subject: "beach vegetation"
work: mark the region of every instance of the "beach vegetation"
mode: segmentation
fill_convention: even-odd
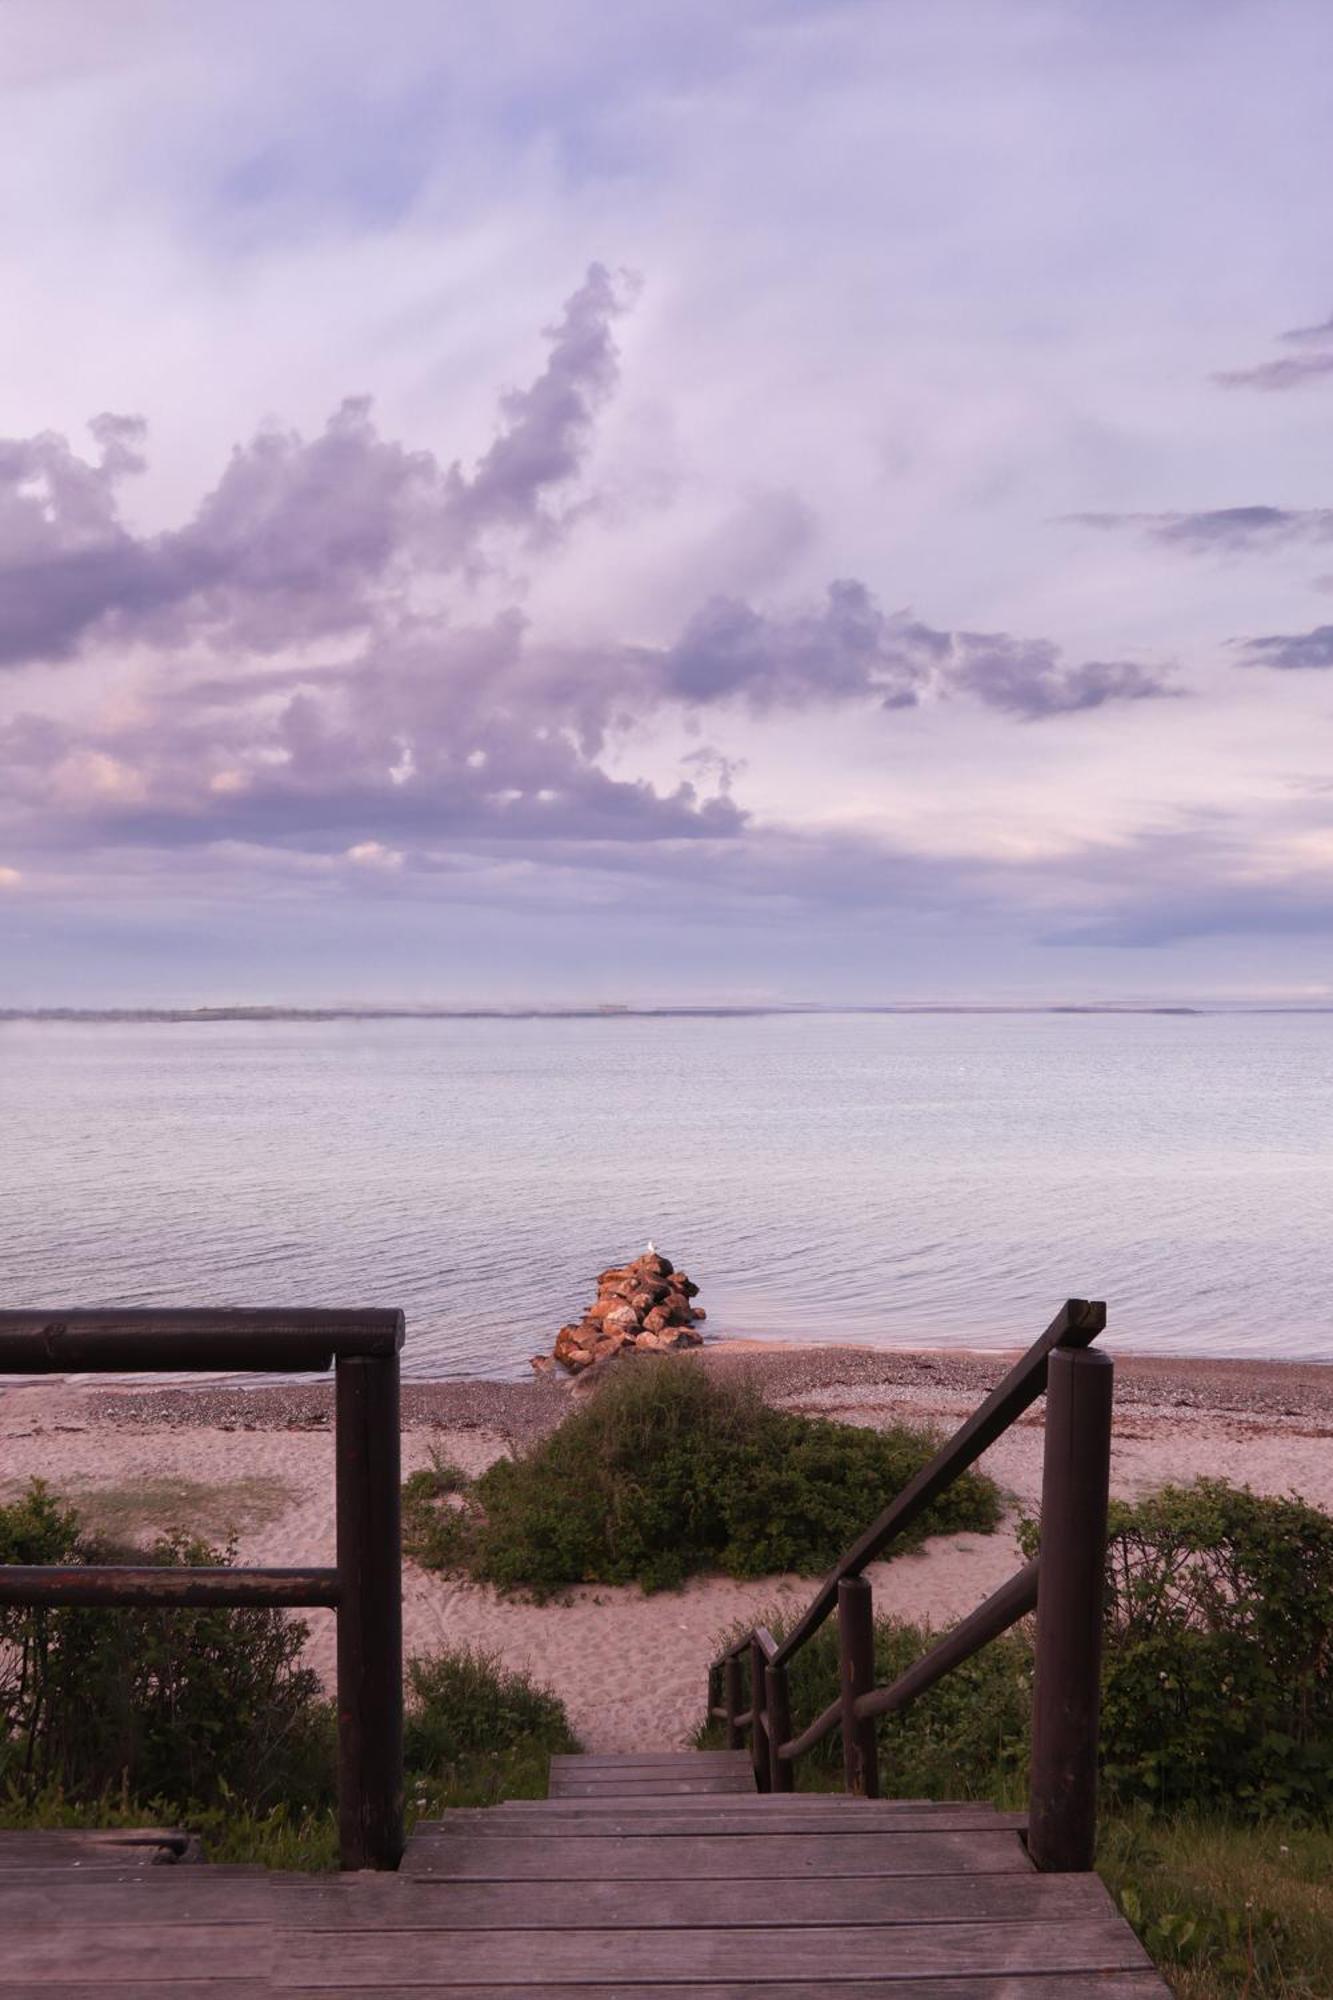
[[[207,1807],[228,1796],[259,1812],[279,1799],[294,1807],[315,1798],[331,1750],[333,1721],[314,1672],[300,1663],[308,1627],[280,1611],[260,1607],[160,1609],[146,1605],[108,1611],[78,1608],[0,1607],[0,1781],[33,1795],[55,1788],[72,1798],[94,1798],[117,1786],[136,1796],[190,1800]],[[0,1561],[47,1564],[125,1560],[127,1551],[85,1535],[77,1512],[36,1481],[20,1500],[0,1510]],[[179,1531],[132,1555],[149,1563],[225,1565],[235,1560],[235,1543],[219,1548]]]
[[[107,1609],[0,1607],[0,1825],[11,1827],[174,1825],[200,1834],[209,1859],[311,1869],[337,1865],[335,1714],[302,1656],[309,1627],[281,1609]],[[408,1825],[451,1807],[546,1795],[549,1755],[579,1748],[559,1699],[488,1651],[463,1646],[408,1661],[404,1736]],[[104,1562],[126,1554],[84,1533],[77,1511],[36,1481],[19,1500],[0,1508],[0,1562],[31,1564]],[[169,1564],[230,1564],[236,1552],[178,1534],[160,1538],[147,1558]]]
[[[720,1381],[701,1368],[675,1358],[637,1358],[619,1368],[558,1426],[519,1457],[499,1460],[459,1495],[431,1490],[430,1475],[415,1475],[405,1495],[409,1553],[429,1566],[459,1567],[504,1589],[548,1595],[581,1583],[638,1584],[647,1590],[677,1587],[690,1575],[709,1571],[750,1578],[787,1571],[818,1575],[932,1455],[940,1442],[932,1431],[904,1425],[874,1430],[774,1409],[747,1381]],[[1002,1507],[994,1482],[970,1472],[921,1519],[910,1541],[945,1532],[993,1530]]]
[[[402,1534],[404,1554],[425,1569],[448,1570],[461,1567],[465,1563],[470,1533],[469,1476],[435,1447],[429,1454],[429,1464],[410,1473],[402,1485]]]
[[[1181,1806],[1258,1818],[1277,1814],[1323,1820],[1333,1814],[1333,1517],[1295,1497],[1266,1497],[1219,1480],[1204,1479],[1187,1486],[1169,1486],[1133,1504],[1113,1504],[1109,1527],[1102,1720],[1103,1782],[1114,1797],[1163,1809]],[[1020,1536],[1030,1552],[1040,1540],[1037,1525],[1025,1522]]]
[[[1112,1507],[1108,1548],[1102,1711],[1102,1813],[1097,1868],[1181,2000],[1326,2000],[1333,1980],[1333,1518],[1295,1498],[1272,1498],[1206,1479]],[[900,1716],[880,1719],[879,1784],[883,1796],[978,1799],[1016,1810],[1026,1806],[1033,1656],[1031,1623],[1025,1622],[951,1673]],[[793,1730],[803,1730],[838,1694],[837,1634],[830,1621],[789,1662]],[[926,1628],[883,1616],[876,1620],[876,1682],[887,1686],[939,1636]],[[796,1765],[796,1785],[806,1791],[842,1789],[841,1740],[836,1730]],[[759,1619],[781,1640],[800,1611],[777,1604]],[[700,1746],[720,1746],[723,1727],[710,1720],[696,1734]],[[1027,1522],[1020,1537],[1029,1555],[1038,1547],[1038,1525]],[[719,1648],[744,1635],[739,1626],[719,1637]]]

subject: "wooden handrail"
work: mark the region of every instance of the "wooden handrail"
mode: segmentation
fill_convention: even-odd
[[[341,1595],[339,1572],[332,1568],[293,1569],[147,1565],[74,1565],[54,1566],[0,1565],[0,1604],[96,1608],[151,1604],[161,1607],[227,1607],[338,1608]]]
[[[899,1712],[926,1692],[949,1673],[1033,1611],[1037,1605],[1040,1565],[1036,1558],[1002,1586],[885,1689],[871,1690],[854,1703],[856,1715],[864,1720]]]
[[[842,1703],[840,1698],[833,1701],[802,1734],[779,1747],[778,1755],[785,1761],[795,1761],[819,1744],[840,1722],[842,1714]]]
[[[402,1683],[399,1354],[404,1338],[404,1317],[398,1310],[320,1310],[37,1310],[0,1312],[0,1375],[101,1372],[174,1374],[194,1371],[305,1372],[335,1367],[336,1568],[265,1569],[198,1566],[0,1565],[0,1604],[103,1607],[150,1605],[163,1609],[205,1606],[327,1607],[337,1612],[337,1687],[340,1857],[343,1869],[396,1869],[403,1846]]]
[[[390,1309],[33,1309],[0,1311],[0,1373],[36,1374],[110,1372],[143,1373],[225,1372],[232,1370],[263,1373],[322,1372],[343,1358],[394,1356],[403,1346],[405,1328],[403,1312]]]
[[[756,1783],[761,1791],[790,1791],[796,1761],[842,1725],[846,1789],[874,1797],[878,1787],[874,1723],[882,1715],[900,1712],[1034,1609],[1038,1611],[1031,1792],[1031,1853],[1039,1869],[1062,1870],[1090,1868],[1095,1814],[1098,1688],[1110,1441],[1112,1365],[1107,1356],[1084,1351],[1107,1324],[1104,1302],[1071,1299],[986,1400],[860,1537],[822,1584],[804,1615],[780,1643],[759,1626],[735,1640],[709,1666],[709,1713],[725,1721],[731,1748],[748,1726]],[[927,1651],[887,1688],[875,1688],[870,1584],[860,1573],[1048,1388],[1042,1552]],[[802,1733],[790,1737],[788,1663],[838,1605],[840,1694]],[[748,1653],[752,1696],[749,1711],[739,1711],[740,1660]],[[725,1702],[713,1704],[713,1675],[724,1676]]]
[[[871,1690],[853,1701],[854,1714],[861,1720],[901,1711],[958,1666],[1034,1610],[1037,1601],[1039,1561],[1034,1559],[942,1638],[887,1688]],[[814,1747],[834,1729],[842,1717],[841,1699],[833,1701],[800,1736],[779,1746],[778,1755],[785,1761],[794,1761]]]
[[[838,1581],[858,1574],[925,1511],[1045,1391],[1049,1352],[1058,1346],[1085,1347],[1105,1329],[1107,1311],[1103,1302],[1069,1299],[1043,1333],[985,1401],[926,1466],[921,1469],[850,1548],[821,1585],[801,1619],[779,1645],[776,1657],[780,1663],[791,1658],[835,1608]]]

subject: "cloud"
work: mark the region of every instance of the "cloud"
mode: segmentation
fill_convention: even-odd
[[[1217,372],[1211,377],[1217,384],[1226,388],[1254,388],[1270,391],[1282,391],[1302,387],[1333,374],[1333,351],[1285,357],[1243,369]]]
[[[678,642],[656,657],[657,681],[663,695],[701,703],[740,698],[757,710],[866,698],[886,709],[912,708],[929,696],[944,700],[971,697],[986,706],[1030,720],[1093,709],[1111,702],[1161,697],[1174,693],[1163,674],[1135,662],[1063,663],[1060,649],[1048,640],[1018,638],[1006,633],[952,632],[931,627],[905,611],[886,615],[863,583],[846,579],[832,583],[819,610],[784,618],[766,616],[745,601],[714,598],[688,623]]]
[[[1212,379],[1221,386],[1229,388],[1255,388],[1272,392],[1298,388],[1333,374],[1333,317],[1321,323],[1287,330],[1278,337],[1286,343],[1318,350],[1280,358],[1246,368],[1215,373]]]
[[[626,303],[625,289],[595,264],[548,333],[546,367],[529,387],[503,397],[499,432],[472,472],[380,438],[367,397],[347,398],[317,438],[269,428],[235,450],[219,482],[180,531],[136,538],[120,518],[117,487],[142,466],[143,421],[103,415],[91,425],[100,456],[86,462],[58,435],[0,441],[0,666],[69,659],[90,639],[224,647],[270,653],[295,643],[368,630],[415,585],[482,563],[484,543],[496,532],[553,538],[563,525],[551,499],[580,470],[596,410],[614,385],[618,360],[610,326]]]
[[[1324,343],[1333,345],[1333,315],[1324,321],[1313,325],[1286,330],[1279,337],[1286,342],[1299,344],[1310,343]]]
[[[1032,720],[1096,709],[1112,702],[1163,698],[1178,693],[1161,674],[1133,661],[1094,661],[1063,667],[1058,650],[1048,642],[1016,640],[1005,634],[963,633],[955,639],[947,678],[949,687],[974,694],[989,706]]]
[[[1302,634],[1270,635],[1256,637],[1243,642],[1251,663],[1286,670],[1333,669],[1333,625],[1322,625]]]
[[[1286,509],[1265,505],[1246,506],[1190,512],[1079,512],[1062,517],[1068,522],[1107,531],[1135,531],[1160,544],[1196,553],[1238,553],[1297,543],[1333,541],[1333,509]]]
[[[865,697],[889,709],[915,705],[934,665],[950,652],[949,636],[913,621],[907,614],[885,615],[863,583],[843,578],[830,584],[820,609],[783,618],[766,616],[744,601],[718,596],[690,618],[676,643],[656,655],[657,678],[663,695],[700,703],[739,698],[758,708]]]
[[[371,840],[354,844],[347,849],[345,857],[348,861],[359,868],[375,870],[396,870],[402,866],[405,857],[401,851],[385,846],[381,841]]]
[[[23,879],[20,871],[7,865],[0,865],[0,890],[10,890],[18,887]]]
[[[315,436],[272,426],[240,445],[183,527],[137,535],[120,513],[121,484],[144,468],[144,426],[133,418],[98,418],[89,459],[52,435],[0,444],[0,654],[11,666],[102,678],[106,697],[0,719],[0,839],[17,862],[86,875],[116,858],[160,881],[282,880],[304,893],[393,901],[431,894],[489,896],[624,897],[630,880],[664,883],[688,905],[706,868],[722,908],[873,904],[887,876],[883,843],[807,838],[757,823],[741,796],[751,723],[863,710],[872,723],[930,703],[1039,722],[1172,694],[1161,672],[1130,660],[1069,660],[1049,638],[940,627],[881,599],[854,575],[766,604],[754,592],[774,566],[733,535],[709,547],[697,598],[686,597],[664,636],[595,629],[547,630],[529,585],[568,560],[586,523],[602,518],[589,496],[597,420],[620,372],[614,330],[634,287],[595,264],[546,333],[546,359],[531,382],[501,398],[494,438],[467,467],[383,436],[366,398],[345,399]],[[902,908],[953,896],[949,867],[899,855],[892,870]],[[816,533],[806,502],[786,491],[776,511],[781,541],[806,553]],[[688,744],[665,762],[653,742],[685,732]],[[698,747],[705,715],[723,739]]]

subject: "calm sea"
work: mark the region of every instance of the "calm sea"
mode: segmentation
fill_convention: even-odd
[[[140,1024],[0,1024],[0,1304],[398,1304],[408,1313],[410,1373],[515,1377],[590,1296],[594,1273],[654,1241],[700,1282],[711,1333],[889,1345],[1027,1343],[1067,1294],[1107,1297],[1114,1341],[1164,1353],[1333,1358],[1333,1017],[1036,1015]]]

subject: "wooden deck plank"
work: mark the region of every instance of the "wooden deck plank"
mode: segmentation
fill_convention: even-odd
[[[147,1867],[177,1864],[180,1855],[198,1847],[188,1834],[180,1830],[118,1829],[0,1829],[0,1873],[13,1869],[89,1867]]]
[[[438,1875],[470,1880],[511,1881],[560,1881],[684,1879],[785,1879],[946,1874],[950,1875],[1034,1873],[1025,1848],[1014,1832],[924,1832],[910,1839],[871,1832],[851,1841],[838,1834],[778,1831],[754,1840],[708,1834],[689,1839],[661,1839],[638,1835],[618,1837],[562,1836],[557,1842],[537,1834],[477,1839],[460,1832],[412,1839],[404,1857],[401,1875]]]
[[[262,1977],[174,1979],[156,1986],[159,2000],[272,2000],[275,1989],[272,1979],[266,1974]],[[104,1983],[93,1968],[95,1953],[90,1952],[88,1973],[76,1980],[43,1981],[30,1989],[37,2000],[92,2000]],[[375,2000],[392,2000],[393,1989],[380,1989]],[[429,1997],[431,1988],[413,1990],[413,2000],[422,2000],[423,1991]],[[150,1983],[137,1989],[151,1997],[156,1988]],[[609,2000],[603,1989],[600,2000]],[[532,2000],[530,1988],[525,2000]],[[450,2000],[459,1993],[455,1987]],[[7,1990],[0,1981],[0,1992]]]
[[[551,1753],[551,1769],[575,1768],[586,1771],[650,1768],[655,1769],[688,1767],[703,1770],[740,1768],[748,1772],[752,1769],[748,1750],[686,1751],[664,1752],[590,1753]]]
[[[399,1932],[394,1935],[390,1968],[384,1937],[378,1930],[283,1931],[280,1956],[286,1983],[340,1987],[371,1984],[389,1969],[397,1982],[532,1984],[547,1989],[574,1982],[613,1984],[629,1980],[678,1986],[693,1981],[821,1981],[831,1990],[851,1979],[957,1978],[1035,1973],[1141,1970],[1150,1963],[1130,1928],[1118,1918],[1061,1922],[925,1924],[884,1928],[726,1929]]]
[[[1036,1975],[1002,1974],[994,1978],[878,1980],[855,1980],[837,1984],[837,2000],[1170,2000],[1169,1991],[1155,1973],[1115,1972],[1110,1973]],[[550,1990],[561,2000],[671,2000],[827,2000],[830,1989],[825,1980],[754,1984],[750,1981],[663,1986],[618,1982],[614,1985],[563,1984]],[[424,1981],[338,1989],[339,2000],[530,2000],[540,1988],[533,1985],[456,1985]],[[313,2000],[328,1993],[327,1985],[280,1987],[289,2000]],[[63,1989],[57,2000],[87,2000],[89,1987]],[[203,2000],[204,1989],[179,1995],[179,2000]]]
[[[749,1813],[758,1818],[773,1814],[825,1813],[833,1809],[849,1822],[858,1819],[904,1820],[964,1816],[970,1820],[1002,1818],[1006,1823],[1025,1823],[1026,1816],[1018,1813],[1003,1814],[989,1803],[964,1801],[929,1809],[898,1806],[896,1802],[847,1797],[841,1794],[816,1792],[783,1794],[749,1792],[718,1809],[733,1814]],[[507,1800],[491,1808],[456,1808],[461,1811],[486,1811],[499,1819],[520,1818],[553,1819],[573,1813],[616,1812],[618,1800],[614,1794],[578,1802],[560,1798]],[[630,1802],[629,1809],[661,1814],[698,1810],[688,1797],[673,1804],[669,1794],[641,1805]]]
[[[274,1931],[269,1924],[160,1923],[147,1918],[141,1923],[105,1928],[72,1921],[53,1926],[47,1922],[6,1927],[0,1958],[0,1992],[11,1989],[39,1994],[54,1981],[77,1984],[80,1978],[92,1985],[150,1991],[154,1985],[174,1992],[189,1981],[271,1980],[274,1960]]]
[[[756,1907],[775,1911],[774,1926],[790,1932],[816,1927],[878,1927],[930,1923],[1062,1923],[1115,1916],[1114,1905],[1096,1875],[1059,1879],[1032,1873],[1026,1875],[916,1876],[783,1881],[778,1898],[756,1901],[754,1882],[694,1880],[637,1882],[630,1892],[617,1880],[578,1883],[548,1881],[527,1884],[519,1897],[511,1884],[485,1884],[416,1877],[411,1884],[369,1885],[342,1896],[313,1888],[300,1899],[306,1910],[303,1921],[318,1928],[325,1910],[343,1926],[372,1926],[395,1935],[405,1930],[570,1931],[755,1929]],[[284,1922],[292,1919],[292,1898],[283,1907]]]
[[[1167,1989],[1096,1875],[1038,1875],[1020,1836],[1024,1818],[966,1802],[866,1801],[835,1795],[757,1795],[746,1753],[659,1753],[647,1758],[552,1760],[550,1799],[459,1811],[415,1831],[398,1874],[329,1876],[152,1864],[154,1834],[136,1851],[103,1838],[84,1849],[85,1867],[69,1842],[22,1850],[12,1837],[0,1878],[0,1990],[47,2000],[157,1994],[181,2000],[255,2000],[262,1992],[361,2000],[518,2000],[541,1993],[560,2000],[1003,2000],[1164,2000]]]
[[[931,1821],[899,1822],[839,1814],[835,1805],[812,1813],[788,1813],[779,1806],[761,1817],[707,1809],[709,1802],[701,1800],[699,1812],[665,1815],[631,1813],[567,1815],[548,1821],[501,1817],[498,1812],[481,1824],[483,1815],[451,1816],[461,1822],[450,1829],[487,1838],[506,1838],[515,1835],[563,1840],[576,1835],[613,1838],[636,1836],[666,1839],[708,1836],[763,1839],[781,1833],[819,1833],[852,1840],[876,1833],[905,1839],[933,1832],[1020,1833],[1024,1824],[1019,1816],[944,1817]]]
[[[268,1881],[156,1886],[140,1894],[90,1883],[0,1894],[0,1926],[67,1924],[113,1928],[184,1924],[373,1929],[388,1937],[407,1931],[755,1929],[754,1883],[703,1879],[639,1881],[629,1893],[620,1880],[527,1882],[519,1895],[511,1883],[482,1883],[427,1876],[314,1878],[288,1884],[279,1874]],[[1111,1900],[1096,1875],[1060,1879],[1031,1873],[787,1880],[780,1883],[780,1902],[758,1904],[780,1909],[781,1928],[877,1927],[929,1923],[1063,1922],[1114,1915]]]
[[[755,1795],[753,1781],[728,1774],[718,1774],[694,1779],[669,1778],[652,1776],[617,1779],[609,1783],[590,1782],[574,1779],[554,1780],[550,1796],[552,1800],[584,1799],[595,1802],[685,1797]]]

